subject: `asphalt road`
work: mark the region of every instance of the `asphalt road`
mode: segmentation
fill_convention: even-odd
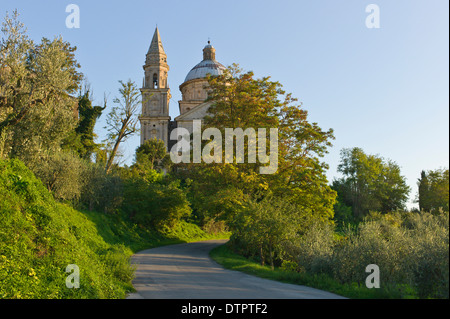
[[[282,283],[249,275],[236,271],[227,270],[212,260],[208,254],[211,249],[226,242],[226,240],[213,240],[199,242],[166,246],[145,250],[132,256],[131,263],[137,266],[135,279],[132,284],[138,292],[128,296],[129,299],[143,298],[148,299],[326,299],[343,298],[335,294],[304,286]]]

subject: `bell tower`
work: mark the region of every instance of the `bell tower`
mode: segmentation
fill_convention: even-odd
[[[144,73],[143,87],[141,88],[142,100],[142,113],[139,119],[141,126],[141,145],[148,139],[156,138],[162,140],[168,149],[169,133],[169,125],[170,119],[169,112],[170,90],[167,82],[169,67],[167,63],[167,58],[161,40],[158,28],[156,27],[149,50],[147,52],[145,64],[143,67]]]

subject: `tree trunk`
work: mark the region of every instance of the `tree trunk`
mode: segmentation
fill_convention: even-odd
[[[265,264],[263,249],[263,245],[261,243],[260,248],[260,262],[263,267]]]
[[[115,156],[117,152],[119,145],[121,141],[122,137],[123,136],[119,135],[112,150],[107,162],[106,169],[106,173],[109,173],[110,170]]]
[[[269,254],[270,262],[271,270],[274,270],[273,253],[272,249],[272,245],[270,242],[269,245]]]

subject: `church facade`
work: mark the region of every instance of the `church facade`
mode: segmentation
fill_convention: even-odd
[[[141,88],[142,100],[142,113],[139,118],[141,127],[141,145],[148,139],[156,138],[163,141],[168,151],[176,141],[170,141],[170,132],[177,127],[181,127],[185,128],[192,133],[194,120],[201,120],[206,114],[210,106],[210,102],[204,102],[207,98],[207,92],[206,88],[207,82],[206,77],[208,74],[215,75],[221,75],[226,68],[215,59],[215,49],[209,42],[203,49],[203,60],[192,68],[179,88],[182,94],[182,100],[178,101],[179,111],[180,115],[172,121],[169,112],[169,103],[171,98],[170,89],[168,85],[168,76],[169,66],[167,63],[167,56],[164,50],[158,28],[156,28],[145,61],[143,87]]]

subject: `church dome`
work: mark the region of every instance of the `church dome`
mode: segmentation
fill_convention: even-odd
[[[203,60],[191,69],[187,75],[184,82],[186,82],[194,79],[198,79],[205,78],[209,73],[213,76],[221,75],[226,68],[222,64],[215,60],[215,50],[208,40],[208,44],[204,47],[203,52]]]

